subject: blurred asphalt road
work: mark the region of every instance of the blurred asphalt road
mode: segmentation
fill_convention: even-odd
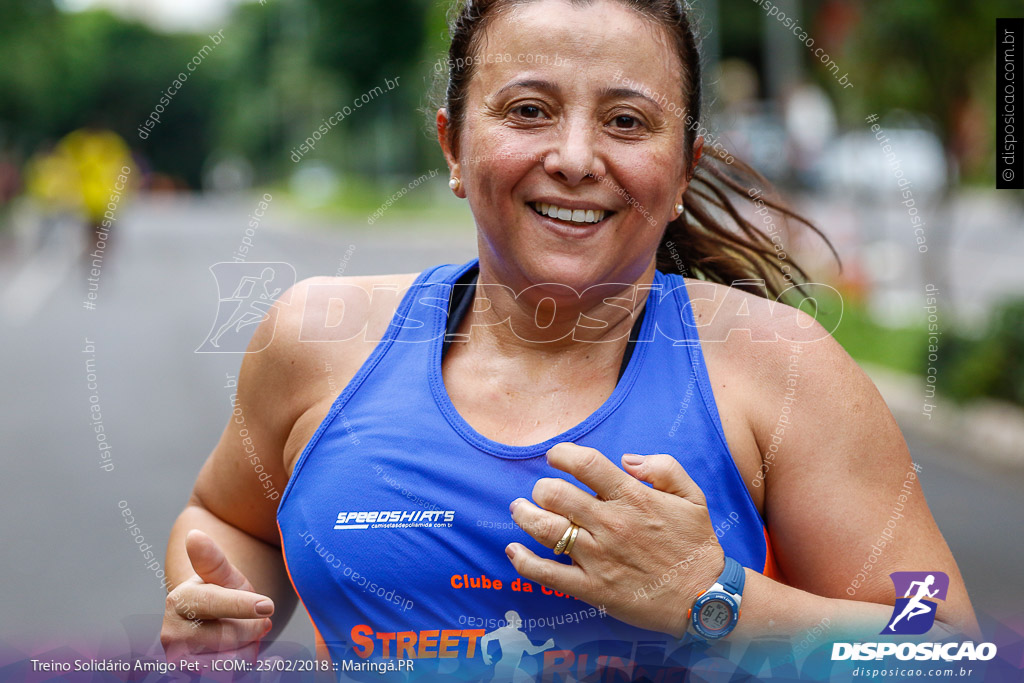
[[[208,333],[218,301],[209,265],[231,259],[256,200],[237,201],[147,200],[126,207],[117,224],[121,231],[105,258],[96,310],[82,309],[87,273],[68,258],[60,236],[32,261],[0,250],[0,374],[3,378],[3,408],[0,412],[4,469],[2,480],[3,591],[0,595],[0,641],[32,647],[70,645],[120,647],[129,631],[138,651],[156,640],[164,593],[125,530],[117,502],[126,500],[143,534],[162,560],[170,524],[183,506],[198,469],[216,441],[230,412],[224,374],[237,372],[240,355],[192,353]],[[955,553],[978,611],[1020,617],[1024,595],[1019,581],[1024,508],[1019,502],[1022,473],[991,470],[948,448],[907,434],[931,508]],[[414,272],[440,262],[463,262],[476,252],[470,224],[433,233],[399,229],[384,222],[369,226],[295,230],[284,206],[272,205],[254,238],[248,261],[289,261],[300,277],[335,274],[347,250],[352,252],[344,273]],[[112,472],[101,471],[91,425],[84,353],[87,338],[94,344],[99,401],[115,467]],[[311,645],[312,628],[299,610],[281,639]],[[22,299],[11,309],[10,288],[45,294]]]

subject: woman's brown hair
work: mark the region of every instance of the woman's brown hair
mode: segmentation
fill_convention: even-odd
[[[656,255],[657,267],[664,271],[678,270],[681,262],[686,274],[706,280],[737,287],[756,294],[777,297],[792,286],[808,281],[806,272],[773,243],[772,238],[743,216],[730,198],[730,192],[781,216],[802,223],[824,240],[838,260],[835,250],[819,229],[772,196],[769,184],[761,175],[720,147],[704,148],[683,198],[685,209],[682,215],[668,224]],[[454,150],[463,124],[468,87],[473,74],[474,57],[487,26],[500,12],[534,0],[458,0],[453,6],[449,24],[450,38],[447,79],[442,103],[449,115],[449,140]],[[702,96],[700,59],[691,19],[678,0],[617,0],[665,29],[674,41],[682,67],[686,123],[683,152],[687,167],[692,168],[693,145],[699,128]],[[566,0],[577,6],[591,6],[595,0]],[[783,258],[788,262],[792,275],[781,268]],[[764,281],[764,288],[752,283],[751,279]]]

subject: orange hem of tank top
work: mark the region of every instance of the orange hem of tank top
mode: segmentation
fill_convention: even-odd
[[[281,552],[287,576],[291,585],[303,608],[306,612],[314,631],[315,637],[315,647],[318,660],[322,657],[331,662],[332,660],[324,638],[322,636],[311,614],[296,587],[290,571],[284,545],[283,533],[278,522],[277,524],[280,540],[281,538]]]
[[[761,573],[765,576],[781,583],[785,583],[784,577],[775,557],[770,538],[766,527],[763,530],[765,542],[765,562],[764,567]]]

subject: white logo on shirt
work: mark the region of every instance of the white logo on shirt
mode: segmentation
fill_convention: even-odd
[[[450,528],[454,520],[455,510],[384,510],[380,511],[339,511],[334,530],[349,530],[387,528]]]

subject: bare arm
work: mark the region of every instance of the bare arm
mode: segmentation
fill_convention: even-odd
[[[278,632],[285,625],[297,602],[284,566],[276,520],[277,507],[288,480],[283,457],[284,446],[297,419],[315,398],[309,377],[317,361],[315,349],[299,344],[298,333],[309,282],[297,284],[277,302],[254,334],[242,362],[229,420],[218,442],[200,472],[187,505],[174,524],[169,539],[166,564],[169,588],[162,639],[169,654],[193,654],[205,652],[243,652],[239,656],[251,657],[271,622]],[[256,608],[268,598],[274,607]],[[265,619],[272,612],[273,622]]]
[[[283,629],[297,601],[285,569],[276,519],[277,508],[291,472],[284,458],[308,440],[331,399],[325,368],[329,366],[341,387],[352,377],[390,322],[403,287],[415,278],[414,274],[360,278],[313,278],[300,282],[283,295],[257,329],[242,362],[230,417],[219,441],[200,472],[187,505],[172,527],[167,553],[167,572],[170,582],[162,639],[169,656],[213,652],[252,659],[271,622],[256,607],[267,598],[272,602],[273,627]],[[375,285],[386,285],[387,294],[373,298]],[[195,628],[197,619],[208,622]]]
[[[751,354],[762,371],[754,381],[762,400],[751,407],[755,436],[765,461],[765,519],[787,586],[750,571],[743,615],[736,633],[763,629],[766,625],[792,632],[811,629],[826,616],[838,627],[876,634],[887,620],[896,596],[889,574],[896,571],[929,570],[945,572],[950,579],[948,596],[937,604],[937,623],[973,635],[979,630],[959,569],[931,514],[903,436],[874,385],[844,350],[806,315],[783,306],[767,324],[785,340],[774,342],[749,342],[741,352]],[[784,413],[789,423],[779,422]]]

